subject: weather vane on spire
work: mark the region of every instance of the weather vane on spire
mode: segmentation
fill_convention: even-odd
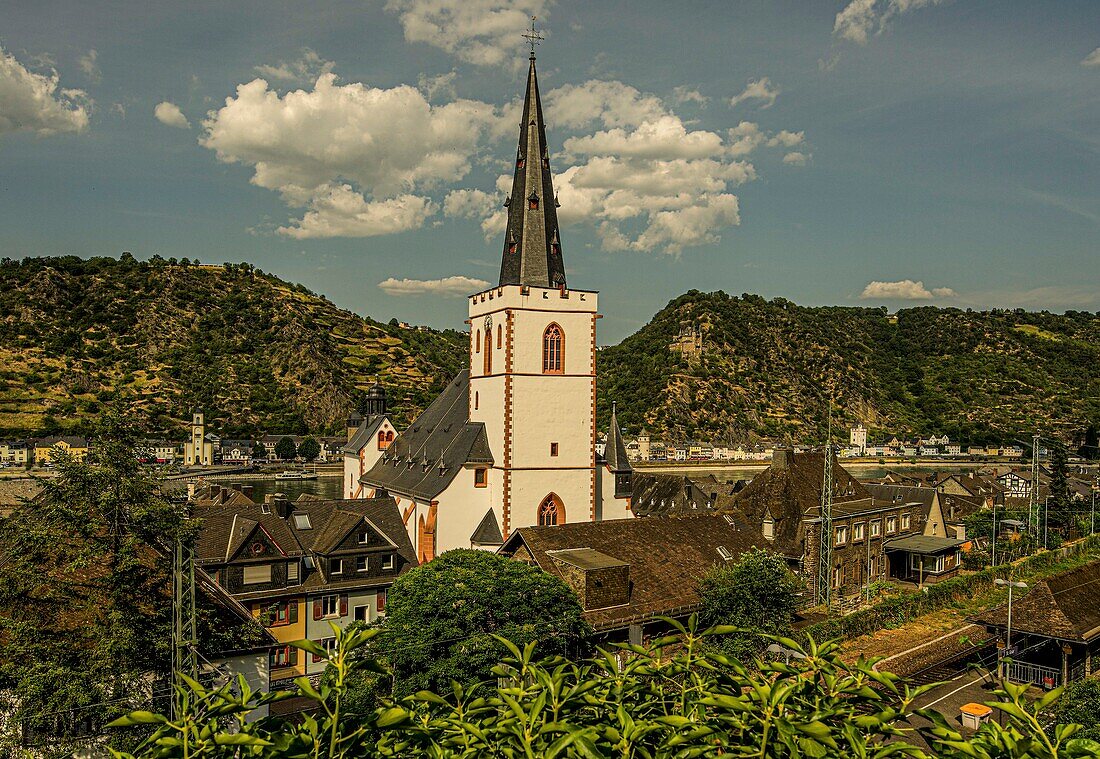
[[[526,39],[531,48],[530,55],[533,60],[535,56],[535,48],[545,37],[536,30],[535,26],[536,16],[531,16],[531,28],[522,35]]]

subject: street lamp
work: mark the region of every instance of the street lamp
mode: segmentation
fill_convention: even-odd
[[[1007,655],[1010,651],[1011,643],[1012,621],[1012,610],[1013,588],[1025,589],[1029,587],[1025,582],[1013,581],[998,578],[994,580],[994,584],[998,586],[1008,586],[1008,598],[1007,626],[1005,650]],[[1007,675],[1004,671],[1002,663],[1002,677],[1007,679]]]

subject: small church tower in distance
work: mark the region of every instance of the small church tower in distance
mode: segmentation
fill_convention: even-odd
[[[499,495],[501,529],[505,538],[517,527],[596,520],[595,428],[597,292],[567,288],[549,154],[533,50],[527,80],[511,194],[505,202],[508,212],[498,285],[469,298],[470,352],[470,421],[483,423],[494,460],[487,485]]]

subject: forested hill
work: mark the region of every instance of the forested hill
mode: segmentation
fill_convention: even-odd
[[[116,394],[130,398],[149,433],[182,437],[191,406],[203,407],[213,429],[224,435],[336,431],[376,377],[386,385],[400,421],[407,421],[428,403],[467,360],[464,335],[380,323],[338,308],[326,299],[245,264],[217,266],[125,256],[121,259],[39,258],[0,262],[0,436],[82,428]],[[615,400],[623,427],[715,442],[750,442],[758,436],[786,436],[800,442],[824,437],[826,392],[835,395],[837,429],[856,422],[898,434],[944,432],[963,442],[1009,441],[1039,428],[1074,442],[1089,424],[1100,426],[1100,316],[1084,313],[975,312],[924,307],[887,314],[884,309],[798,306],[784,300],[691,291],[671,302],[635,335],[598,353],[601,428]],[[672,349],[684,331],[698,330],[703,347],[698,356]]]
[[[846,440],[846,425],[861,422],[872,428],[921,434],[944,433],[964,442],[1027,440],[1035,428],[1078,443],[1086,427],[1100,422],[1100,315],[1076,312],[1061,315],[1015,311],[978,312],[928,307],[905,309],[892,316],[885,309],[834,307],[807,308],[779,299],[691,291],[672,301],[636,334],[600,352],[600,405],[604,419],[612,400],[618,403],[620,422],[634,433],[644,426],[654,433],[671,432],[673,437],[738,442],[758,436],[790,436],[794,440],[823,439],[828,394],[835,396],[835,423]],[[701,331],[702,351],[697,357],[670,348],[684,329]]]
[[[211,428],[224,435],[337,430],[377,376],[385,385],[400,418],[407,419],[430,401],[465,361],[465,340],[456,332],[423,331],[379,323],[342,310],[324,298],[246,265],[211,266],[157,259],[142,263],[125,254],[122,259],[38,258],[0,262],[0,434],[18,434],[57,429],[79,429],[116,393],[131,398],[150,432],[182,436],[191,406],[204,407]]]

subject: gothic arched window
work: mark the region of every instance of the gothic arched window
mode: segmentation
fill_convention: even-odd
[[[477,330],[475,338],[475,353],[479,353],[481,349],[481,332]]]
[[[543,340],[543,374],[563,374],[564,334],[560,326],[552,323],[545,329]]]
[[[497,347],[498,349],[502,347],[502,325],[498,324],[497,329]]]
[[[539,507],[538,514],[538,526],[553,526],[566,523],[564,506],[560,500],[555,494],[550,493],[542,502]]]

